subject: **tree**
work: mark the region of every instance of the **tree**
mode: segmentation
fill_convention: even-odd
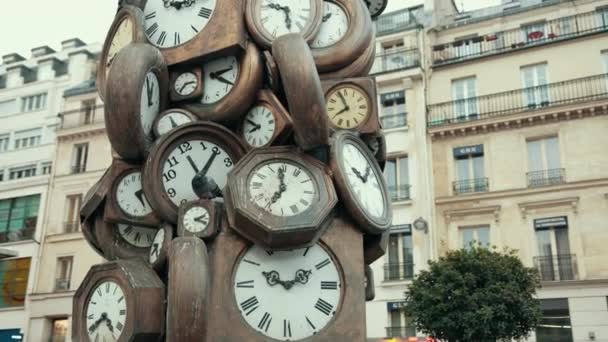
[[[473,245],[468,249],[450,251],[438,260],[429,262],[429,270],[420,272],[411,285],[407,294],[405,311],[412,317],[418,329],[436,338],[453,342],[491,341],[504,340],[521,340],[528,336],[540,321],[541,314],[538,302],[534,297],[537,287],[541,286],[537,270],[525,267],[517,256],[515,250],[506,249],[502,252]]]

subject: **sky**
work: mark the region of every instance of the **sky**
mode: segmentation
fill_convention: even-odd
[[[31,57],[31,48],[47,45],[56,50],[61,50],[61,41],[77,37],[88,43],[102,43],[116,11],[118,0],[32,0],[28,1],[20,0],[9,1],[5,0],[0,16],[0,56],[16,52],[27,58]],[[463,5],[466,10],[498,4],[501,0],[455,0],[458,6]],[[386,12],[409,6],[424,2],[422,0],[389,0]]]

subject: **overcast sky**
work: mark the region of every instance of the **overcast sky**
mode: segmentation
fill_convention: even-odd
[[[38,46],[47,45],[56,50],[60,50],[60,42],[67,39],[78,37],[87,43],[102,42],[111,23],[116,10],[117,0],[11,0],[2,0],[3,4],[0,16],[0,56],[16,52],[29,59],[31,49]],[[497,4],[501,0],[455,0],[458,6],[464,5],[466,10]],[[424,2],[423,0],[389,0],[388,11]]]

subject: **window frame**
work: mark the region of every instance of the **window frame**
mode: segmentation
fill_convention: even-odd
[[[451,80],[451,92],[453,104],[453,120],[462,120],[475,119],[479,117],[479,103],[478,99],[479,95],[479,87],[476,75],[472,75],[470,76],[462,77]],[[460,85],[462,88],[462,97],[458,96],[458,91]]]
[[[13,258],[0,260],[0,288],[4,288],[7,292],[0,301],[0,308],[24,307],[29,285],[29,277],[31,270],[31,257],[23,257],[21,258]],[[4,303],[5,299],[13,300],[12,305]],[[22,286],[22,291],[15,291],[16,286]],[[27,264],[27,267],[19,264],[22,260],[24,264]],[[11,268],[9,264],[14,262],[15,266]],[[11,276],[10,274],[6,275],[8,273],[16,273]],[[5,269],[5,265],[9,265]]]
[[[474,245],[487,248],[492,244],[491,224],[477,224],[479,225],[461,226],[458,227],[460,244],[461,248],[468,250],[472,248],[467,242],[466,245],[464,237],[465,235],[465,231],[473,231],[473,237],[472,241],[478,242]],[[479,236],[479,231],[483,229],[487,229],[487,242],[483,242]]]
[[[389,193],[393,199],[392,192],[396,192],[407,191],[407,198],[403,199],[399,199],[396,201],[405,200],[412,200],[412,195],[410,190],[412,185],[411,182],[411,176],[409,167],[410,163],[410,155],[405,153],[401,154],[388,155],[386,159],[383,175],[385,179]],[[390,168],[389,164],[394,161],[394,165],[395,175],[394,173],[395,184],[390,184],[388,174]],[[407,178],[404,183],[401,179],[402,174],[401,169],[401,160],[405,160],[405,174]]]

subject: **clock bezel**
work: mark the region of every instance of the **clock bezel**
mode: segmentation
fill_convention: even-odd
[[[349,87],[357,89],[365,97],[368,104],[368,114],[363,122],[352,128],[343,128],[336,125],[328,118],[329,124],[333,130],[343,130],[356,131],[363,134],[377,133],[381,129],[378,115],[378,111],[376,89],[376,83],[372,77],[361,77],[357,78],[350,78],[338,80],[328,80],[321,82],[326,99],[329,99],[329,95],[336,91],[338,89]]]
[[[163,273],[164,270],[167,263],[168,256],[170,245],[173,239],[174,235],[174,229],[172,225],[167,223],[163,223],[158,231],[164,231],[164,238],[161,246],[159,246],[159,256],[155,262],[151,262],[148,253],[148,261],[154,270],[159,273]],[[151,246],[150,251],[151,253]]]
[[[174,70],[170,71],[169,98],[171,102],[178,102],[200,98],[203,94],[203,84],[204,80],[202,76],[202,70],[200,66],[195,66],[188,68],[181,68]],[[179,94],[175,89],[175,83],[178,77],[186,73],[191,73],[195,75],[197,82],[196,88],[191,94],[185,95]]]
[[[110,223],[105,221],[102,214],[95,221],[95,236],[103,253],[104,258],[109,261],[123,259],[130,259],[137,258],[147,261],[150,247],[138,247],[131,244],[124,239],[120,234],[117,223]],[[138,228],[143,228],[153,230],[159,228],[138,226]]]
[[[157,139],[163,136],[159,131],[159,125],[160,121],[163,117],[168,115],[171,113],[179,113],[184,115],[188,117],[194,122],[199,121],[198,117],[189,111],[184,109],[178,108],[170,108],[160,113],[155,120],[153,124],[153,131],[154,135]],[[182,124],[172,129],[173,130],[186,124]],[[170,131],[164,134],[168,134],[171,130]]]
[[[354,61],[350,64],[338,70],[325,72],[319,74],[321,81],[325,80],[349,78],[361,77],[368,76],[375,62],[376,50],[376,44],[370,44],[366,50]],[[374,29],[372,32],[372,39],[374,42],[376,38]]]
[[[293,124],[291,117],[287,110],[273,92],[267,89],[263,89],[258,92],[257,100],[241,120],[238,126],[237,133],[247,147],[251,149],[271,146],[275,143],[283,143],[289,138],[292,132]],[[273,134],[270,139],[265,145],[257,147],[250,145],[247,140],[243,129],[245,120],[250,110],[260,106],[266,107],[271,112],[275,122],[275,128]]]
[[[190,201],[183,204],[179,207],[178,216],[177,236],[180,237],[196,236],[204,240],[212,240],[219,232],[221,223],[221,219],[224,211],[224,208],[222,203],[207,199],[198,199],[200,200]],[[209,222],[206,228],[200,232],[192,232],[186,229],[184,219],[186,212],[195,207],[201,207],[206,209],[209,215]]]

